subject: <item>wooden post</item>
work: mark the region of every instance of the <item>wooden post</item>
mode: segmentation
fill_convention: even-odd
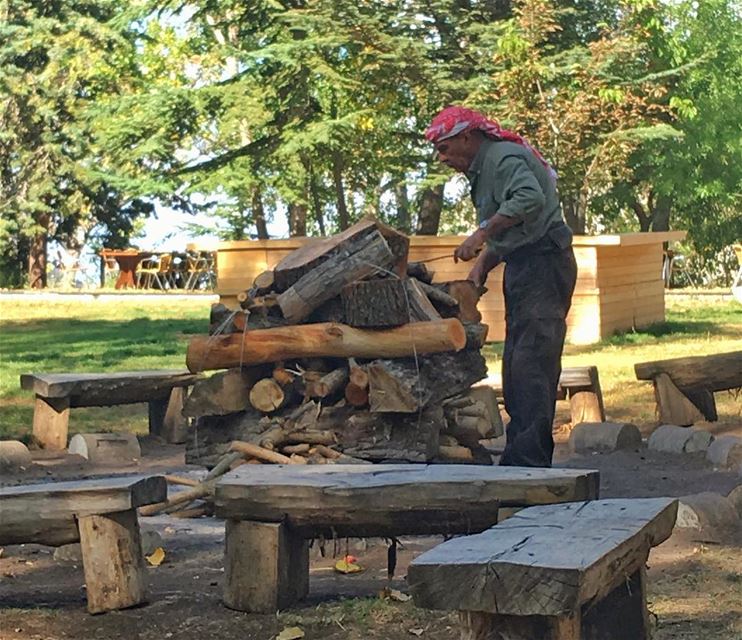
[[[572,426],[584,422],[605,422],[606,418],[597,367],[591,366],[586,368],[590,381],[590,386],[575,388],[570,386],[569,393]]]
[[[44,449],[57,450],[66,449],[67,443],[70,403],[69,397],[61,398],[45,398],[36,394],[33,422],[33,434],[37,441]]]
[[[177,444],[184,443],[187,437],[188,422],[182,413],[186,395],[183,387],[174,387],[170,392],[169,397],[156,399],[149,402],[149,431],[150,435],[158,437],[168,443]]]
[[[92,614],[135,606],[143,602],[145,595],[145,574],[141,546],[139,527],[135,508],[125,511],[103,515],[93,515],[80,517],[78,521],[88,603],[88,611]]]
[[[646,569],[643,564],[640,568],[603,598],[584,613],[582,627],[585,638],[589,639],[630,638],[634,640],[649,640],[651,636],[648,612],[646,602]]]
[[[461,625],[460,640],[581,640],[580,617],[579,612],[571,616],[524,616],[500,615],[474,611],[459,611],[459,618]],[[600,636],[607,638],[614,636]],[[627,638],[631,636],[620,636]]]
[[[224,603],[227,607],[242,611],[260,613],[272,613],[288,607],[308,594],[309,580],[309,565],[308,542],[290,531],[284,524],[233,520],[227,519],[226,524]]]

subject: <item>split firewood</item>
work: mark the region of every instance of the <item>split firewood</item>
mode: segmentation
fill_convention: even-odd
[[[439,305],[455,309],[458,309],[459,303],[457,299],[449,295],[440,288],[436,286],[417,280],[416,279],[417,284],[427,296],[430,301],[435,305]]]
[[[284,318],[293,323],[299,323],[309,316],[319,306],[340,294],[343,287],[355,281],[363,279],[381,270],[387,269],[392,265],[394,258],[387,243],[381,234],[374,230],[368,235],[348,241],[345,246],[303,276],[277,298]]]
[[[423,262],[409,262],[407,265],[407,273],[408,277],[417,279],[419,281],[427,284],[431,284],[433,280],[435,272],[429,268],[427,264]]]
[[[274,426],[267,430],[267,431],[260,435],[259,440],[259,445],[264,448],[272,451],[278,448],[286,442],[286,433],[281,426]]]
[[[368,373],[365,367],[359,366],[354,358],[349,358],[349,381],[346,386],[344,395],[347,402],[356,407],[361,407],[368,404],[368,392],[369,380]]]
[[[395,277],[353,282],[342,289],[341,296],[346,321],[349,326],[364,328],[381,328],[399,326],[411,321],[410,309],[405,282]]]
[[[441,316],[423,290],[420,282],[414,279],[408,279],[404,281],[407,295],[406,299],[409,309],[409,318],[408,322],[422,322],[439,320]]]
[[[144,506],[139,508],[140,515],[145,516],[152,516],[178,505],[188,504],[196,500],[213,494],[216,483],[216,479],[205,481],[190,489],[176,494],[169,498],[163,502]]]
[[[281,450],[284,455],[293,456],[291,455],[308,453],[311,447],[310,443],[299,443],[301,444],[287,445],[283,446]]]
[[[208,516],[213,516],[214,512],[214,506],[212,502],[207,502],[202,505],[176,511],[170,514],[172,517],[186,519],[193,519]]]
[[[284,387],[290,384],[295,380],[296,374],[291,371],[287,369],[281,364],[277,364],[277,366],[273,369],[272,376],[280,386]]]
[[[171,475],[164,475],[165,479],[168,484],[173,484],[178,485],[189,486],[193,487],[198,485],[199,481],[194,479]]]
[[[230,450],[236,452],[261,460],[278,464],[291,464],[291,459],[288,457],[274,451],[265,448],[253,443],[238,441],[233,441],[230,446]]]
[[[458,301],[459,309],[458,318],[465,323],[479,323],[482,318],[481,314],[478,310],[477,305],[482,293],[482,288],[478,286],[470,280],[458,280],[444,283],[441,284],[442,289],[450,296]]]
[[[442,433],[439,437],[439,446],[460,446],[461,443],[452,435],[446,433]]]
[[[289,459],[291,464],[308,464],[307,459],[297,454],[292,454]]]
[[[288,433],[286,436],[286,441],[292,443],[308,443],[314,445],[331,445],[337,443],[337,437],[334,431],[313,431],[307,430]]]
[[[463,446],[439,446],[439,458],[452,461],[469,461],[473,460],[474,456],[470,448]]]
[[[326,458],[331,459],[337,459],[343,456],[341,453],[337,451],[332,449],[325,445],[319,444],[312,448]]]
[[[488,325],[481,323],[468,323],[464,324],[466,335],[466,349],[480,349],[485,345],[489,327]]]
[[[305,395],[312,398],[322,399],[331,397],[343,390],[348,380],[349,374],[348,369],[341,367],[323,376],[318,380],[307,384]]]

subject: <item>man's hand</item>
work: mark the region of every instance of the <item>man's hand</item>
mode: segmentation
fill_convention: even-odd
[[[474,258],[479,253],[487,238],[485,231],[478,229],[465,240],[454,252],[454,262],[458,263],[459,260],[468,261]]]
[[[475,264],[469,274],[467,278],[479,287],[483,286],[486,282],[489,273],[493,269],[501,262],[501,258],[497,255],[485,249],[479,256]]]

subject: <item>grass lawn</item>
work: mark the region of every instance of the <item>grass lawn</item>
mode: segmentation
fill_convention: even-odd
[[[208,331],[209,300],[137,301],[132,300],[75,302],[35,300],[30,295],[28,301],[0,301],[0,437],[27,437],[31,430],[33,407],[32,394],[19,390],[19,374],[29,372],[71,372],[183,368],[188,335]],[[654,420],[654,402],[650,383],[635,381],[632,365],[637,361],[742,350],[742,305],[734,301],[709,303],[695,301],[677,302],[668,300],[667,322],[637,332],[620,335],[596,345],[566,347],[563,366],[598,365],[608,418],[646,424]],[[77,409],[71,414],[70,427],[72,433],[82,431],[132,431],[143,433],[147,430],[146,405],[127,405],[122,407]],[[742,420],[742,398],[731,393],[717,393],[717,403],[721,420]],[[501,344],[491,344],[485,350],[490,368],[499,367]]]

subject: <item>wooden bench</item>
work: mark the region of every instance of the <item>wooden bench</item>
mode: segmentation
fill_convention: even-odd
[[[108,373],[49,374],[23,374],[20,378],[21,389],[33,391],[36,396],[33,423],[33,434],[40,444],[49,449],[63,449],[67,446],[69,410],[76,407],[105,406],[149,402],[149,432],[171,442],[185,442],[185,419],[181,413],[184,400],[184,388],[192,385],[200,377],[180,369]]]
[[[718,417],[713,392],[734,389],[742,387],[742,351],[679,358],[634,364],[636,376],[638,380],[651,380],[654,385],[658,416],[661,423],[688,426],[703,420],[716,421]]]
[[[394,465],[274,466],[244,465],[223,477],[217,484],[215,493],[216,515],[226,519],[225,581],[224,600],[227,606],[237,610],[268,613],[288,607],[308,594],[309,574],[308,539],[315,537],[349,537],[396,536],[404,534],[458,534],[482,531],[497,522],[499,506],[515,507],[597,498],[599,472],[587,470],[468,466],[464,465]]]
[[[560,376],[557,395],[559,400],[570,399],[571,423],[575,425],[584,422],[605,422],[606,418],[597,366],[563,368]],[[493,388],[499,398],[503,398],[502,379],[500,374],[495,374],[479,382],[476,386],[487,386]]]
[[[160,476],[140,477],[90,479],[82,481],[17,486],[0,488],[0,545],[33,543],[56,546],[80,541],[81,545],[89,613],[95,613],[134,606],[145,600],[145,577],[136,507],[166,500],[167,490],[165,478]]]
[[[670,536],[676,519],[677,501],[669,498],[619,499],[534,507],[526,509],[483,533],[448,541],[417,557],[409,566],[407,579],[416,605],[424,608],[460,611],[461,640],[649,640],[645,585],[645,565],[650,548],[659,544]]]

